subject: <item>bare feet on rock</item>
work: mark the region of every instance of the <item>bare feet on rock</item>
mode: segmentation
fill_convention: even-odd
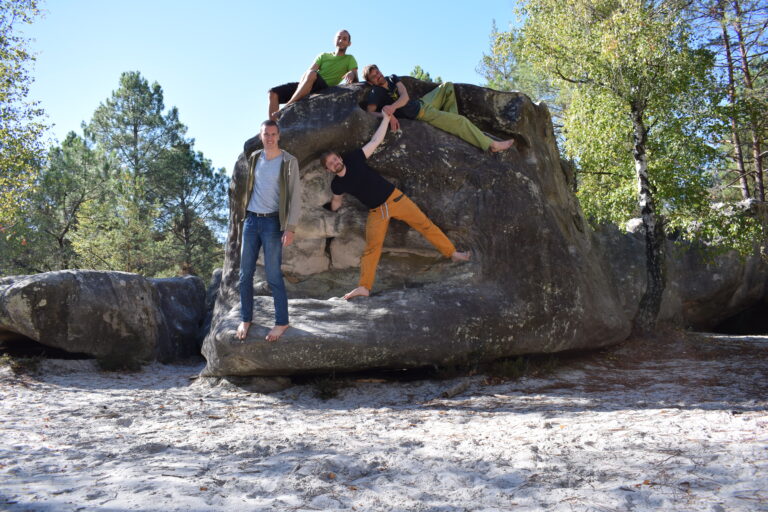
[[[247,336],[251,323],[252,322],[241,322],[237,329],[236,336],[237,339],[241,340],[245,340]]]
[[[515,139],[509,139],[504,141],[492,141],[489,148],[491,152],[497,152],[504,151],[510,148],[515,145]]]
[[[281,336],[289,327],[289,325],[275,325],[270,331],[265,338],[267,342],[274,342],[278,340]]]
[[[366,288],[362,286],[360,286],[343,296],[344,300],[349,300],[355,297],[360,296],[368,297],[370,295],[370,291]]]
[[[455,251],[451,256],[451,260],[454,262],[466,262],[470,261],[471,256],[471,252],[467,251],[468,252],[463,252]]]

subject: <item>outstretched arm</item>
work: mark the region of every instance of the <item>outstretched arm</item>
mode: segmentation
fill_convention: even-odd
[[[385,137],[387,128],[389,124],[390,116],[387,114],[382,112],[382,121],[369,142],[365,145],[362,149],[366,158],[369,158],[377,148],[383,141]]]

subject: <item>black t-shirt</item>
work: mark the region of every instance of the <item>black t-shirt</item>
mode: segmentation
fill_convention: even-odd
[[[394,74],[385,78],[387,82],[387,88],[377,86],[373,86],[368,97],[368,105],[375,104],[377,112],[381,110],[383,106],[390,105],[396,101],[400,96],[396,84],[400,82],[400,78]],[[396,110],[395,116],[399,118],[412,119],[416,119],[421,108],[420,100],[412,99],[405,105]]]
[[[348,193],[354,196],[370,209],[376,208],[385,202],[395,189],[394,185],[385,180],[380,174],[367,165],[365,154],[361,148],[341,155],[347,170],[343,177],[335,176],[331,183],[331,190],[336,195]]]

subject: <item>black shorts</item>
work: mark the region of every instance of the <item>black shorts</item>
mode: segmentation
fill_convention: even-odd
[[[274,87],[269,90],[270,93],[277,93],[279,104],[287,103],[296,91],[300,82],[292,82]],[[314,93],[322,90],[328,88],[328,86],[322,77],[317,73],[317,77],[309,93]]]

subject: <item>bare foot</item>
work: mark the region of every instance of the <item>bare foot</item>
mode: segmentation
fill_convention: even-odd
[[[509,139],[504,141],[492,141],[489,148],[491,152],[498,152],[506,150],[510,148],[515,145],[515,139]]]
[[[362,286],[360,286],[343,296],[344,300],[349,300],[355,297],[360,296],[369,297],[370,293],[368,289]]]
[[[267,342],[273,342],[277,341],[280,337],[289,327],[289,325],[275,325],[270,331],[265,338]]]
[[[471,252],[467,251],[468,252],[461,252],[455,251],[451,256],[451,260],[454,262],[466,262],[470,261],[471,256]]]
[[[241,322],[237,329],[236,336],[237,339],[242,340],[246,339],[251,323],[252,322]]]

